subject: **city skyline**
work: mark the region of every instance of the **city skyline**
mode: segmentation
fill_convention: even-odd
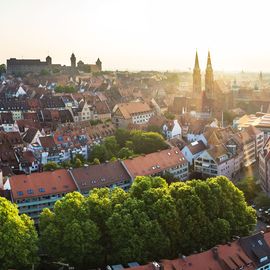
[[[192,71],[196,48],[199,56],[201,70],[205,71],[208,49],[211,53],[213,68],[220,71],[233,71],[270,72],[270,47],[265,28],[268,22],[267,17],[267,12],[269,5],[267,1],[260,1],[260,5],[254,1],[224,1],[217,3],[211,0],[202,2],[198,1],[129,1],[120,0],[112,1],[88,1],[84,0],[76,1],[53,1],[49,0],[43,3],[30,0],[22,1],[12,0],[0,2],[3,12],[0,19],[1,25],[6,25],[0,53],[0,62],[4,63],[11,57],[28,59],[40,58],[44,60],[48,54],[52,57],[53,63],[70,64],[69,58],[73,51],[76,55],[77,61],[81,60],[87,63],[93,63],[99,57],[103,63],[104,70],[149,70]]]

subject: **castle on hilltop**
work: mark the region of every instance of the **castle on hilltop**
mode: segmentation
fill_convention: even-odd
[[[49,56],[46,57],[46,61],[42,61],[39,59],[21,59],[11,58],[7,60],[7,74],[13,74],[20,75],[28,73],[34,73],[39,74],[43,71],[54,72],[56,69],[57,71],[72,72],[80,71],[87,72],[98,72],[102,71],[102,63],[99,58],[97,60],[95,64],[85,64],[80,60],[77,64],[75,54],[73,52],[70,58],[71,66],[63,66],[60,64],[52,64],[52,58]]]

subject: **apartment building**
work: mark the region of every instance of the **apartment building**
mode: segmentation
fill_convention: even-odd
[[[223,175],[231,179],[234,175],[235,169],[234,162],[235,164],[234,158],[224,145],[220,144],[213,147],[209,149],[204,150],[195,160],[194,163],[194,171],[201,173],[204,175],[210,176],[215,177],[213,176]]]
[[[44,208],[52,208],[54,204],[68,193],[78,190],[71,176],[68,171],[64,169],[61,169],[50,172],[34,173],[27,175],[15,175],[11,176],[8,180],[10,185],[11,191],[11,196],[12,202],[18,204],[19,214],[27,214],[36,221]]]
[[[270,139],[269,137],[265,144],[262,151],[259,154],[259,167],[260,185],[263,190],[264,191],[269,194],[270,194]]]
[[[150,107],[147,103],[143,102],[131,102],[127,103],[122,103],[115,105],[115,106],[113,110],[112,122],[118,127],[122,128],[123,127],[127,127],[129,123],[130,124],[144,124],[148,123],[149,119],[155,114],[154,110],[150,108]]]
[[[125,160],[122,162],[124,166],[133,179],[137,176],[154,176],[163,175],[167,172],[171,173],[174,177],[182,181],[187,179],[189,173],[188,166],[188,162],[184,156],[178,148],[179,147],[172,147],[174,148],[164,150],[149,154]]]
[[[112,188],[119,187],[127,191],[131,185],[131,177],[124,167],[120,161],[111,162],[96,165],[92,165],[85,167],[70,170],[70,174],[76,185],[79,192],[86,196],[87,196],[92,189],[97,188],[105,187]]]

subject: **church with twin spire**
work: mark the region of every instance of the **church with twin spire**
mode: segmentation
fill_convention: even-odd
[[[210,52],[208,50],[207,67],[206,65],[205,76],[205,81],[204,79],[205,85],[204,90],[207,97],[211,98],[214,94],[214,81],[213,70],[211,60]],[[198,54],[196,50],[195,63],[193,71],[193,94],[196,95],[201,94],[203,90],[202,87],[201,76],[201,72],[199,64]]]

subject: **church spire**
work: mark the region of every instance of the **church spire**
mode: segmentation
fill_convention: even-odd
[[[200,69],[199,65],[198,54],[196,49],[195,63],[194,70],[196,68]]]
[[[210,51],[208,51],[207,66],[206,65],[205,80],[205,88],[206,94],[210,97],[214,96],[213,95],[214,89],[214,83],[213,70],[212,66],[211,61]]]
[[[209,50],[208,52],[207,64],[207,68],[211,68],[212,69],[211,59],[210,52]]]
[[[195,63],[193,71],[193,93],[196,94],[200,93],[201,91],[201,73],[199,65],[198,54],[196,50]]]

